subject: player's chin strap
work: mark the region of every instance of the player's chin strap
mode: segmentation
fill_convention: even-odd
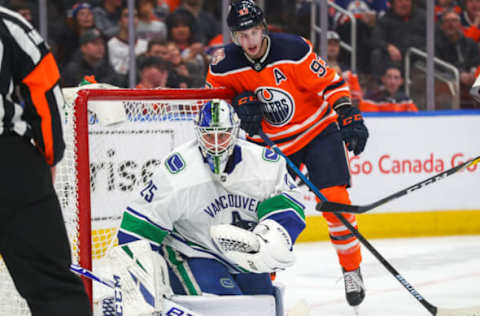
[[[273,272],[282,270],[293,265],[295,261],[295,257],[292,251],[292,242],[288,233],[285,228],[273,220],[268,219],[262,221],[256,226],[252,232],[232,225],[216,225],[211,227],[210,234],[215,244],[229,260],[235,263],[245,270],[255,273]]]
[[[343,215],[338,213],[334,213],[335,215],[355,236],[379,261],[415,299],[425,307],[432,315],[443,316],[480,316],[480,306],[471,307],[462,309],[443,309],[431,304],[389,263],[370,243],[355,227],[353,227]],[[286,160],[287,163],[291,168],[318,198],[323,201],[328,201],[319,190],[297,167],[261,129],[259,134],[266,144]]]

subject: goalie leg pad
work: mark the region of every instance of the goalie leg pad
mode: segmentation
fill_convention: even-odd
[[[187,308],[193,312],[192,315],[196,316],[199,314],[205,316],[222,316],[226,315],[233,316],[242,316],[246,315],[253,316],[273,316],[277,315],[275,311],[275,298],[271,295],[260,295],[220,296],[202,295],[204,296],[173,296],[172,300],[176,303]]]
[[[109,249],[99,265],[101,269],[108,279],[113,280],[114,292],[106,297],[113,297],[113,301],[115,310],[121,311],[126,315],[137,315],[150,313],[161,308],[163,304],[163,298],[168,297],[172,295],[168,280],[168,274],[164,260],[158,253],[152,251],[149,243],[144,239]],[[109,308],[108,303],[109,298],[94,303],[94,310],[105,310],[104,307]]]

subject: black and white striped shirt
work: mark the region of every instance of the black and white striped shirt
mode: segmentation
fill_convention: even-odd
[[[60,77],[57,65],[48,46],[38,32],[19,14],[0,6],[0,136],[16,134],[32,139],[37,147],[41,151],[49,165],[53,166],[62,158],[65,145],[63,139],[59,108],[63,108],[64,100],[59,83]]]

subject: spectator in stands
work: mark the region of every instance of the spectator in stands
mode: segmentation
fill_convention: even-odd
[[[208,11],[208,12],[212,13],[216,20],[221,20],[222,18],[223,3],[221,1],[215,0],[204,0],[204,10]],[[302,0],[296,0],[295,6],[297,6],[297,3]],[[291,12],[295,12],[295,8],[293,8]]]
[[[194,64],[185,62],[185,61],[181,56],[180,51],[174,42],[169,42],[168,45],[169,61],[172,65],[174,71],[180,76],[187,79],[189,87],[193,87],[198,88],[203,87],[205,83],[205,76],[201,73],[196,73],[194,72],[196,68]]]
[[[480,63],[479,52],[477,44],[471,39],[464,36],[462,27],[459,15],[454,11],[450,9],[443,14],[440,20],[440,32],[438,32],[435,44],[435,56],[456,66],[460,72],[461,104],[462,107],[469,107],[473,104],[468,92],[475,79],[474,73],[477,67]]]
[[[347,67],[341,63],[338,59],[340,52],[340,39],[339,35],[336,31],[330,30],[327,33],[327,39],[328,43],[327,52],[327,61],[329,66],[335,69],[338,74],[341,74],[343,70]]]
[[[340,48],[340,38],[337,32],[330,30],[327,33],[328,46],[327,49],[327,61],[330,67],[334,68],[344,79],[348,84],[350,89],[352,102],[353,104],[358,106],[362,98],[363,94],[362,90],[360,86],[357,74],[353,73],[352,71],[348,70],[346,66],[342,64],[339,60]]]
[[[102,35],[98,29],[91,29],[91,30],[84,32],[80,38],[80,49],[71,61],[66,66],[62,73],[63,85],[65,87],[71,87],[76,86],[82,81],[85,76],[93,75],[98,82],[109,83],[118,86],[124,86],[125,84],[115,72],[108,62],[105,57],[105,44]]]
[[[119,23],[122,7],[122,0],[103,0],[103,5],[93,8],[93,12],[95,19],[95,24],[98,29],[102,32],[107,39],[111,38],[119,32]]]
[[[213,15],[209,12],[203,10],[203,0],[182,0],[179,8],[174,12],[182,11],[186,11],[192,14],[195,19],[195,23],[197,27],[194,31],[198,34],[198,38],[206,45],[216,36],[221,33],[220,29],[220,25]]]
[[[48,24],[47,23],[48,37],[48,45],[52,47],[52,51],[55,55],[55,49],[60,42],[60,35],[65,27],[66,12],[67,10],[62,1],[45,1]],[[38,30],[39,28],[39,5],[42,1],[22,0],[10,0],[5,2],[5,6],[17,12],[23,16]]]
[[[348,10],[352,12],[357,18],[362,19],[366,19],[367,24],[371,24],[368,21],[375,18],[373,16],[369,17],[365,17],[361,16],[368,11],[375,13],[377,17],[383,15],[389,6],[389,0],[334,0],[335,3],[343,8]],[[366,6],[369,10],[364,10]]]
[[[121,75],[127,75],[129,68],[129,47],[128,40],[129,42],[128,13],[128,8],[124,8],[121,13],[121,18],[119,22],[119,32],[107,42],[109,60],[115,71]],[[135,44],[135,55],[138,56],[146,52],[148,43],[146,39],[137,38]],[[138,23],[138,17],[135,11],[134,17],[135,15],[134,21],[135,27]]]
[[[359,103],[359,110],[363,112],[418,112],[418,108],[410,97],[405,94],[401,89],[404,81],[400,68],[396,66],[389,66],[381,78],[382,86],[377,90],[371,93],[367,94],[365,98]]]
[[[378,76],[382,75],[389,64],[403,65],[406,51],[410,47],[415,47],[420,49],[424,49],[425,43],[426,25],[426,19],[425,12],[419,8],[415,8],[413,0],[392,0],[390,9],[381,17],[377,20],[377,24],[372,33],[372,46],[371,65],[373,73]]]
[[[377,16],[382,16],[387,8],[386,0],[372,0],[368,1],[364,0],[335,0],[335,3],[339,5],[352,14],[353,14],[356,19],[356,54],[358,62],[358,71],[364,73],[370,73],[371,71],[370,64],[371,40],[371,33],[376,24]],[[348,43],[351,44],[351,34],[352,22],[349,16],[337,11],[334,16],[335,28],[341,38]],[[343,62],[348,65],[350,64],[350,52],[342,51],[340,57]]]
[[[286,0],[277,0],[275,1],[264,1],[264,10],[268,16],[269,29],[275,29],[279,32],[294,33],[295,13],[298,1]]]
[[[72,58],[74,54],[79,48],[79,38],[86,31],[95,27],[93,15],[90,4],[84,2],[78,3],[73,6],[71,12],[71,16],[68,20],[67,26],[60,35],[60,42],[56,51],[56,55],[59,64],[61,68],[68,63]]]
[[[175,11],[180,5],[181,0],[157,0],[157,6],[162,6],[167,5],[167,6],[169,9],[169,13],[171,13]]]
[[[184,63],[190,71],[190,76],[192,79],[192,87],[199,87],[203,86],[208,61],[205,52],[205,46],[194,36],[195,22],[194,17],[189,13],[184,10],[182,11],[178,10],[168,16],[167,20],[168,40],[175,44],[180,53],[181,63]],[[170,49],[174,54],[169,56],[173,59],[176,53],[173,48]],[[175,61],[174,64],[178,64]]]
[[[16,0],[18,1],[12,1],[10,8],[21,15],[29,22],[33,25],[32,9],[30,4],[26,1],[24,0],[20,1]]]
[[[185,10],[178,10],[168,16],[166,21],[167,27],[167,35],[168,41],[172,41],[176,43],[181,52],[189,47],[193,44],[195,44],[203,50],[204,47],[198,33],[194,31],[198,27],[194,16],[189,12]]]
[[[141,64],[139,68],[139,74],[140,80],[136,87],[137,88],[151,89],[156,88],[163,88],[167,87],[168,73],[167,62],[158,57],[153,56],[149,56],[144,59]]]
[[[461,23],[463,26],[463,31],[465,36],[473,40],[478,43],[480,42],[480,0],[464,0],[464,10],[462,15],[461,13]]]
[[[155,0],[154,13],[155,15],[160,21],[165,22],[166,18],[170,12],[169,4],[167,3],[170,1],[164,0]]]
[[[154,14],[155,0],[137,0],[136,7],[138,12],[139,20],[137,27],[137,33],[138,37],[148,40],[155,38],[162,39],[166,39],[167,35],[166,25]]]
[[[311,15],[312,1],[302,0],[298,6],[297,4],[297,9],[295,15],[295,24],[291,27],[292,33],[295,33],[306,38],[310,38],[311,24]],[[335,19],[336,9],[328,9],[328,29],[336,29],[335,21],[334,17]],[[316,20],[318,24],[320,20],[318,14],[316,14]],[[319,47],[314,47],[315,50]]]
[[[167,63],[168,74],[167,87],[172,88],[189,88],[191,80],[189,77],[189,73],[185,66],[185,71],[187,76],[181,75],[182,71],[177,72],[171,61],[170,54],[167,42],[163,40],[159,39],[151,39],[148,44],[147,51],[145,54],[144,58],[153,56],[161,59]]]
[[[147,46],[147,50],[145,54],[147,56],[154,56],[159,57],[168,62],[169,58],[168,44],[167,40],[154,38],[149,41]]]
[[[460,15],[462,12],[462,8],[459,6],[458,1],[454,0],[435,0],[435,9],[434,7],[435,13],[435,21],[438,21],[443,14],[444,13],[449,9],[453,9],[456,13]]]

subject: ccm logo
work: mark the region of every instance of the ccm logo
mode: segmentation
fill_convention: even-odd
[[[361,121],[362,119],[362,115],[360,114],[355,114],[354,116],[348,117],[343,120],[343,124],[341,125],[345,126],[353,122],[354,121]]]
[[[253,96],[247,96],[243,97],[239,99],[238,100],[238,105],[241,105],[249,102],[253,102],[257,99]]]

